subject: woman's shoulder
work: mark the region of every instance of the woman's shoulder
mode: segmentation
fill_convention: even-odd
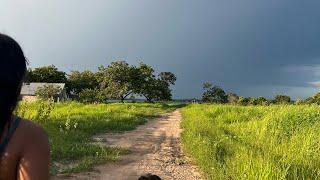
[[[18,138],[23,141],[26,146],[48,146],[48,136],[45,130],[39,125],[29,120],[23,119],[22,118],[16,132]]]
[[[34,136],[46,136],[47,138],[47,134],[45,130],[39,125],[29,120],[25,119],[21,119],[19,126],[21,127],[19,127],[26,135],[28,134]]]

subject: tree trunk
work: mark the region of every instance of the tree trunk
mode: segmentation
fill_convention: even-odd
[[[121,103],[124,103],[125,98],[122,96],[120,100],[121,100]]]
[[[146,97],[147,102],[150,103],[154,103],[151,98]]]

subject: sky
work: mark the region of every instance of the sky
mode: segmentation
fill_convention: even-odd
[[[0,31],[13,37],[21,44],[32,68],[41,66],[54,64],[61,70],[68,72],[72,70],[89,70],[96,71],[98,66],[107,65],[116,60],[124,60],[131,64],[136,65],[141,61],[153,66],[157,72],[166,71],[174,72],[179,79],[173,89],[174,98],[196,98],[201,97],[203,83],[209,81],[224,88],[228,92],[233,92],[243,96],[264,96],[270,98],[278,94],[286,94],[296,98],[306,98],[319,91],[320,73],[320,1],[278,0],[267,0],[261,1],[251,0],[132,0],[29,0],[0,0]]]

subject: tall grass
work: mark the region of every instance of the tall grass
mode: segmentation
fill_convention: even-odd
[[[320,175],[320,106],[295,106],[291,105],[267,106],[251,106],[247,107],[223,105],[190,105],[182,110],[183,117],[182,126],[184,130],[182,137],[183,144],[186,151],[192,155],[196,162],[201,168],[208,179],[319,179]]]
[[[121,155],[129,152],[123,149],[106,147],[92,143],[91,137],[98,133],[121,132],[135,129],[139,125],[144,124],[148,118],[173,110],[176,107],[160,104],[147,104],[143,103],[129,104],[108,104],[86,105],[74,102],[64,103],[56,103],[41,101],[32,103],[21,102],[17,110],[16,114],[40,124],[48,133],[51,149],[52,166],[51,171],[52,174],[77,172],[91,169],[94,164],[115,160]]]

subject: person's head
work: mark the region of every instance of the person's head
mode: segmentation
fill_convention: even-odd
[[[139,178],[138,180],[161,180],[161,178],[159,176],[155,175],[149,173],[149,174],[144,175]]]
[[[16,106],[20,95],[21,85],[27,69],[26,65],[27,65],[26,59],[22,50],[18,43],[15,40],[8,36],[0,33],[0,93],[0,135],[5,125],[11,118],[14,110]]]

